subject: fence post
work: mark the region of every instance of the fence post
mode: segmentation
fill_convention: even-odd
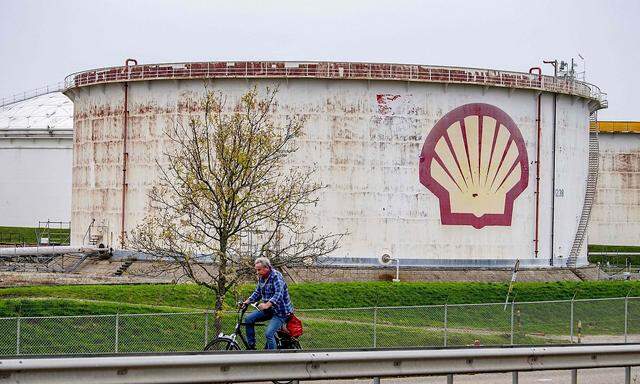
[[[20,347],[21,327],[21,318],[17,316],[16,340],[16,355],[19,355],[20,353]]]
[[[513,345],[514,343],[514,310],[515,304],[514,306],[514,301],[512,301],[511,310],[511,320],[510,318],[511,327],[510,344]],[[517,384],[517,377],[516,375],[516,381],[515,381]]]
[[[115,353],[119,353],[119,313],[116,313],[115,320]]]
[[[445,303],[444,308],[444,345],[446,348],[447,344],[447,331],[448,311],[448,307],[447,303]]]
[[[625,310],[624,317],[624,342],[627,343],[628,335],[628,294],[625,298],[624,305],[624,312]]]
[[[373,347],[376,348],[377,346],[377,320],[378,308],[376,305],[374,308],[373,331]]]
[[[208,343],[208,338],[209,318],[209,311],[207,310],[205,310],[205,320],[204,339],[204,347],[206,347]]]
[[[570,323],[571,321],[570,328],[570,343],[574,344],[573,343],[574,327],[574,302],[575,294],[571,301],[570,308],[571,313],[570,314]]]

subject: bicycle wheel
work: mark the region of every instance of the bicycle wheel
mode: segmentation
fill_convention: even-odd
[[[298,340],[294,338],[289,338],[285,340],[282,340],[280,349],[283,350],[297,350],[302,349],[300,344]]]
[[[281,350],[298,350],[302,349],[300,344],[298,340],[287,336],[285,340],[281,340]],[[297,380],[273,380],[271,381],[275,384],[290,384],[295,382]]]
[[[206,345],[205,351],[229,351],[240,350],[239,346],[236,342],[231,339],[222,337],[218,337]]]

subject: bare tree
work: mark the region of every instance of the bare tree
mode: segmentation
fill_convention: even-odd
[[[306,227],[305,209],[317,203],[318,193],[324,186],[313,179],[315,169],[291,165],[285,160],[298,150],[297,139],[301,137],[304,119],[296,115],[277,120],[273,112],[277,90],[267,90],[263,96],[254,88],[229,107],[223,94],[209,91],[200,103],[204,114],[197,117],[190,117],[188,123],[177,122],[166,130],[167,146],[161,161],[156,161],[161,173],[159,179],[148,195],[150,205],[149,214],[131,235],[130,245],[143,252],[172,262],[182,276],[216,293],[215,310],[221,309],[226,294],[240,282],[253,274],[253,259],[267,255],[275,266],[292,266],[316,262],[318,258],[337,250],[342,234],[319,234],[316,227]]]

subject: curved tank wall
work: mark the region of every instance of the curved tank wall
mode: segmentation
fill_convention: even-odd
[[[157,177],[155,162],[163,148],[163,127],[198,111],[189,106],[208,89],[220,90],[232,100],[254,87],[278,86],[276,119],[299,113],[307,118],[304,137],[300,141],[300,149],[291,160],[291,165],[317,168],[317,178],[329,186],[322,192],[318,205],[308,211],[308,223],[329,232],[349,232],[340,249],[331,256],[346,264],[375,264],[382,251],[389,251],[405,265],[462,266],[512,266],[516,259],[531,266],[564,265],[574,238],[586,190],[589,114],[595,99],[582,95],[559,93],[555,102],[552,92],[542,89],[541,110],[539,253],[534,255],[536,184],[537,90],[530,87],[482,85],[466,81],[454,82],[444,79],[413,81],[386,79],[281,78],[242,78],[176,79],[134,79],[128,74],[128,179],[125,230],[130,231],[145,215],[147,191]],[[104,242],[117,248],[120,234],[124,92],[122,79],[96,80],[81,85],[77,76],[66,92],[74,101],[74,145],[72,211],[72,243],[79,244],[92,220],[104,227]],[[586,263],[585,246],[577,262]]]

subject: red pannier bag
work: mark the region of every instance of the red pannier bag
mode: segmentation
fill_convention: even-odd
[[[298,318],[293,314],[291,314],[288,321],[286,325],[287,330],[291,337],[295,337],[296,338],[302,335],[303,333],[303,328],[301,320]]]

